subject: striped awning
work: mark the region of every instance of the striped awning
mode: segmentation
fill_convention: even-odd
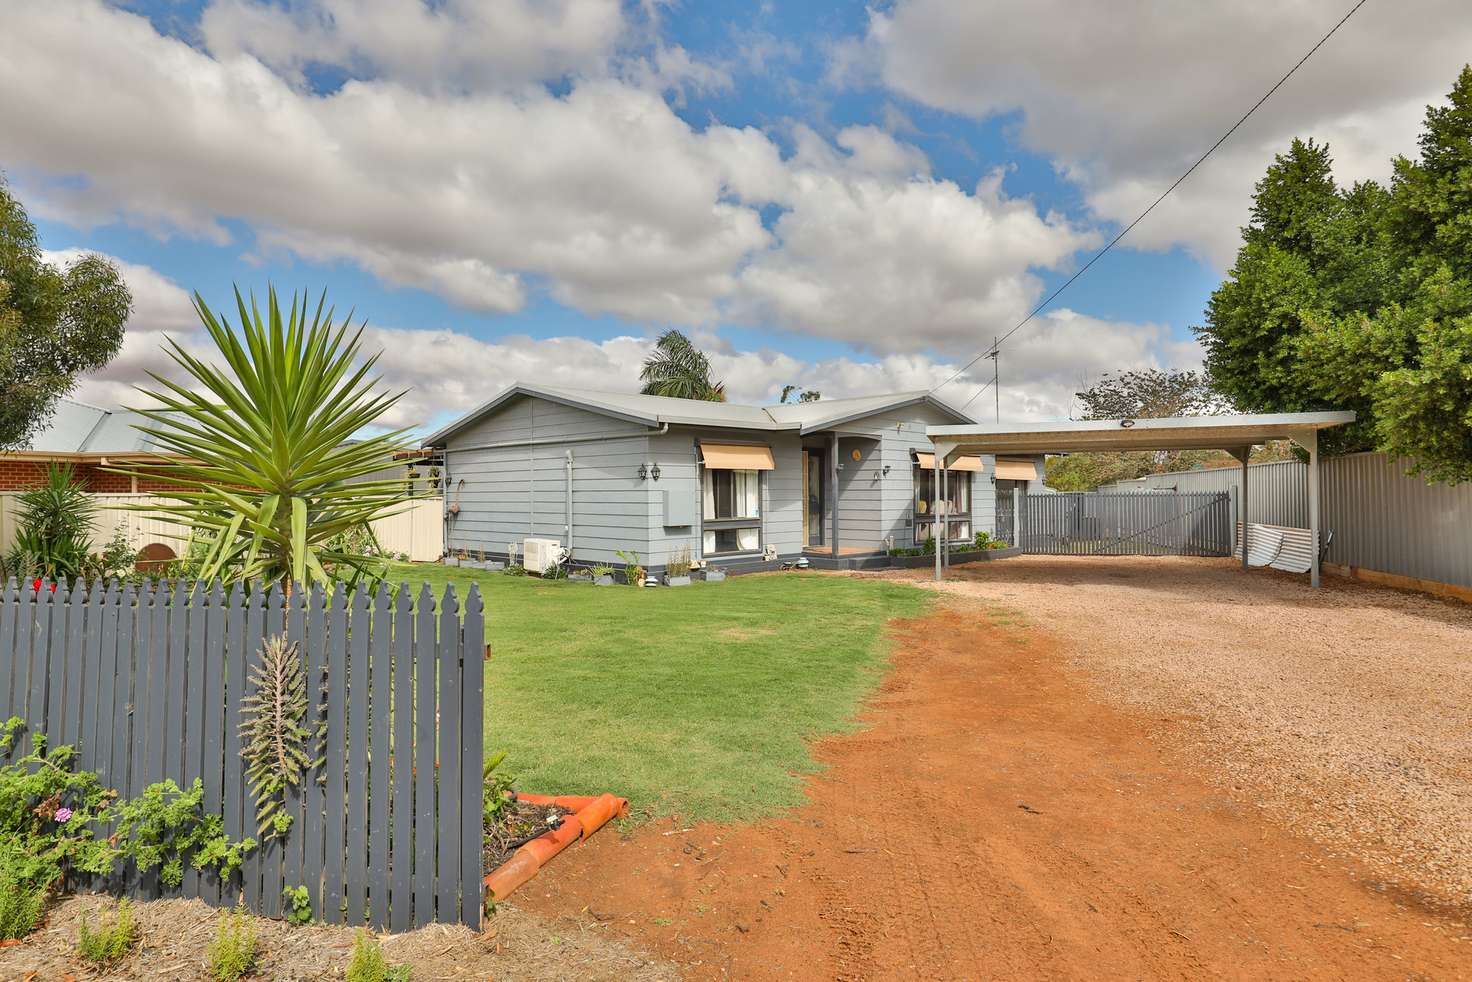
[[[1001,480],[1034,481],[1038,478],[1036,465],[1034,461],[1002,458],[996,460],[995,478]]]
[[[771,447],[750,445],[702,443],[700,447],[702,462],[706,469],[771,471],[776,470]]]
[[[981,456],[965,455],[957,458],[948,466],[942,469],[954,472],[980,472],[984,470]],[[929,453],[916,452],[915,456],[917,464],[922,468],[929,470],[934,468],[934,455]]]

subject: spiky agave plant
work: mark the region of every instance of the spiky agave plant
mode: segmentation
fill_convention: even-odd
[[[226,365],[222,369],[193,356],[170,337],[167,352],[189,377],[178,382],[150,373],[158,388],[138,390],[157,404],[138,411],[150,421],[149,435],[160,448],[180,455],[180,459],[149,462],[118,470],[167,482],[171,489],[155,492],[166,501],[149,506],[189,527],[193,541],[207,544],[200,577],[292,583],[321,582],[331,591],[340,570],[352,584],[382,574],[382,561],[342,550],[333,539],[406,507],[401,480],[362,480],[382,468],[403,445],[407,430],[357,437],[403,396],[375,391],[381,377],[370,374],[380,354],[360,358],[363,324],[352,330],[352,312],[336,325],[324,293],[311,314],[307,294],[293,295],[290,310],[284,313],[272,287],[264,318],[252,294],[248,306],[237,287],[238,331],[212,312],[197,292],[193,306]]]
[[[308,704],[307,681],[297,646],[280,634],[267,639],[261,650],[261,661],[251,670],[249,692],[242,701],[243,721],[240,726],[247,777],[255,796],[258,833],[264,838],[283,836],[289,829],[292,817],[283,810],[287,788],[300,787],[306,774],[315,763],[311,731],[303,724]]]

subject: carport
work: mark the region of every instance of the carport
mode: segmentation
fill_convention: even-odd
[[[1242,565],[1248,567],[1247,529],[1248,465],[1251,448],[1269,441],[1289,439],[1308,453],[1308,496],[1312,560],[1310,570],[1311,585],[1318,587],[1320,579],[1320,535],[1318,431],[1353,422],[1357,416],[1348,410],[1323,412],[1022,423],[928,426],[927,435],[935,449],[933,460],[937,488],[943,488],[946,472],[942,465],[962,455],[1029,455],[1086,452],[1216,449],[1228,452],[1241,462]],[[935,552],[935,579],[943,580],[949,544],[944,543]]]

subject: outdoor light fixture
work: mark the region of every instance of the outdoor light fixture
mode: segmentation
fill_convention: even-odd
[[[1120,424],[1122,428],[1129,428],[1135,426],[1135,420],[1131,419],[1121,419]]]
[[[660,479],[661,473],[659,465],[656,463],[651,467],[650,475],[654,481],[658,481]]]
[[[637,472],[637,477],[641,480],[646,480],[648,477],[648,464],[640,462]]]

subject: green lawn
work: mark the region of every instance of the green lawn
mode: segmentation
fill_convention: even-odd
[[[553,793],[613,792],[628,797],[635,812],[672,813],[694,819],[747,819],[800,803],[802,776],[815,770],[807,741],[848,728],[861,701],[877,680],[887,656],[886,620],[920,614],[928,601],[924,592],[904,584],[804,574],[735,577],[724,583],[645,590],[533,579],[426,565],[400,565],[393,575],[415,584],[427,580],[439,591],[446,582],[482,584],[492,659],[487,667],[486,749],[509,751],[507,763],[525,790]]]

